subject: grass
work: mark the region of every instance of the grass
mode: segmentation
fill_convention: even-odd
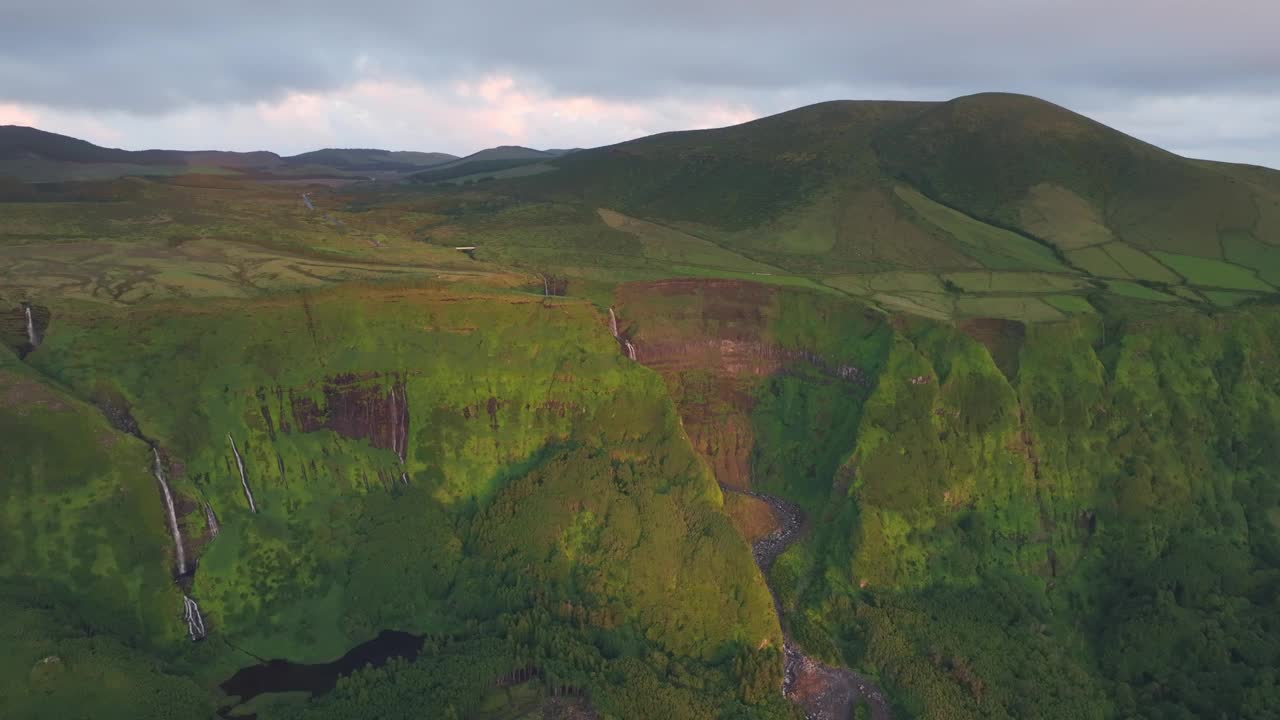
[[[1088,201],[1064,187],[1047,183],[1031,186],[1026,200],[1020,209],[1022,226],[1035,235],[1046,239],[1062,250],[1070,251],[1107,243],[1114,239],[1114,235],[1096,210]]]
[[[1203,293],[1210,302],[1222,307],[1230,307],[1258,298],[1256,294],[1240,292],[1220,290],[1204,290]]]
[[[1112,280],[1107,282],[1107,287],[1113,293],[1122,297],[1166,303],[1171,302],[1177,302],[1177,298],[1132,282],[1120,280]]]
[[[258,707],[263,716],[384,714],[385,703],[446,714],[408,689],[479,692],[470,713],[527,712],[534,688],[493,693],[492,676],[535,661],[618,717],[780,716],[777,655],[752,655],[783,640],[772,604],[744,540],[768,529],[766,508],[716,490],[711,470],[802,504],[812,531],[773,568],[795,641],[817,656],[880,673],[909,712],[923,716],[1132,717],[1204,691],[1173,715],[1210,707],[1248,717],[1236,680],[1265,691],[1274,631],[1259,593],[1218,583],[1219,565],[1267,573],[1274,528],[1275,318],[1254,270],[1274,272],[1267,176],[1183,161],[1047,105],[1001,95],[942,104],[829,104],[734,128],[667,135],[554,160],[555,172],[449,188],[371,184],[338,188],[278,187],[235,176],[51,188],[0,206],[0,330],[9,346],[25,349],[20,301],[32,300],[48,323],[43,344],[24,359],[0,350],[0,457],[20,457],[0,484],[0,638],[0,714],[22,716],[55,696],[108,717],[200,716],[205,687],[252,653],[323,661],[388,627],[430,634],[428,659],[363,674],[322,699]],[[145,442],[109,427],[98,405],[121,402],[168,459],[181,528],[202,564],[193,581],[173,584],[169,540]],[[221,643],[188,644],[174,614],[182,591],[198,597]],[[751,664],[769,665],[757,683],[776,705],[744,707],[737,690]],[[646,366],[623,359],[604,310],[613,307]],[[249,511],[226,436],[235,437],[261,512]],[[569,297],[543,297],[539,272],[567,279]],[[207,539],[204,502],[217,509],[223,532]],[[67,660],[63,677],[38,664],[51,654]],[[400,402],[408,406],[409,430],[398,436]],[[1213,667],[1169,666],[1192,657]],[[474,261],[451,248],[477,245]]]
[[[1116,263],[1124,269],[1128,277],[1138,280],[1144,280],[1165,283],[1176,283],[1180,281],[1180,277],[1149,255],[1123,243],[1112,243],[1101,247]]]
[[[956,301],[956,314],[965,317],[988,317],[1013,319],[1028,322],[1041,322],[1063,319],[1062,313],[1057,310],[1054,305],[1039,298],[1031,297],[1005,296],[1005,297],[994,296],[977,298],[962,298]]]
[[[1061,271],[1066,270],[1049,249],[1025,237],[992,226],[933,201],[914,189],[898,186],[894,192],[927,221],[951,235],[964,246],[967,252],[988,268],[996,270],[1036,270]]]
[[[1250,235],[1242,233],[1224,234],[1222,241],[1226,260],[1239,266],[1255,270],[1261,280],[1273,285],[1280,285],[1280,246],[1258,241]]]
[[[1067,258],[1075,265],[1093,276],[1109,278],[1122,278],[1131,279],[1132,275],[1127,271],[1101,246],[1096,246],[1067,252]]]
[[[1079,290],[1087,287],[1086,281],[1078,276],[1042,273],[986,272],[976,272],[968,271],[942,274],[942,278],[953,283],[965,292],[976,293],[994,292],[999,293],[1038,293]]]
[[[609,227],[635,236],[643,245],[643,254],[646,258],[674,266],[698,266],[704,268],[749,273],[774,274],[780,272],[778,268],[751,260],[706,240],[672,228],[634,218],[602,208],[597,211],[600,218]]]
[[[1093,314],[1097,312],[1090,303],[1083,297],[1075,295],[1049,295],[1043,297],[1042,300],[1063,313],[1070,314]]]
[[[1253,270],[1220,260],[1156,251],[1154,254],[1169,266],[1182,275],[1193,285],[1218,288],[1271,292],[1275,289],[1259,279]]]

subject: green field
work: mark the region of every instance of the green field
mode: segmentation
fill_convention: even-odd
[[[1270,292],[1275,289],[1259,279],[1254,270],[1224,261],[1161,252],[1155,254],[1168,265],[1187,278],[1188,282],[1198,286]]]

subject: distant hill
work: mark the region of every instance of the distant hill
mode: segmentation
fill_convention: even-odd
[[[403,171],[416,170],[457,160],[457,156],[445,153],[436,153],[405,151],[390,151],[378,149],[322,149],[284,158],[285,163],[292,166],[319,165],[348,170],[375,171]]]
[[[986,247],[973,233],[995,237],[1010,233],[1054,255],[1060,264],[1133,280],[1170,281],[1179,274],[1157,258],[1135,259],[1125,245],[1142,255],[1165,253],[1203,257],[1244,256],[1280,239],[1280,173],[1262,168],[1187,159],[1148,144],[1058,106],[1027,96],[992,93],[938,103],[838,101],[818,104],[728,128],[666,133],[549,160],[558,171],[509,181],[513,190],[548,199],[583,199],[589,204],[645,218],[705,225],[728,233],[728,240],[786,267],[829,267],[841,263],[1020,265],[1007,249]],[[802,238],[823,226],[822,242]],[[1112,248],[1124,256],[1111,263]]]
[[[133,175],[171,175],[193,173],[242,173],[292,176],[334,176],[362,172],[410,172],[456,160],[456,156],[450,154],[372,149],[325,149],[283,158],[275,153],[263,151],[252,152],[152,150],[132,151],[102,147],[86,141],[29,127],[0,125],[0,176],[28,182],[107,179]]]
[[[555,159],[573,151],[569,150],[538,150],[521,146],[500,146],[479,151],[453,161],[436,166],[412,175],[411,179],[418,182],[433,183],[451,181],[470,176],[498,175],[513,169]]]

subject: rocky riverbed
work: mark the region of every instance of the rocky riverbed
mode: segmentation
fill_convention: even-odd
[[[722,485],[724,491],[751,496],[769,504],[777,523],[775,530],[753,544],[753,555],[767,582],[784,635],[784,679],[782,689],[785,696],[800,707],[808,720],[847,720],[856,704],[866,704],[874,720],[891,720],[891,711],[883,693],[871,680],[845,668],[832,667],[804,654],[790,636],[783,609],[769,577],[769,572],[774,562],[788,547],[802,536],[807,528],[806,518],[799,506],[772,495],[750,491],[745,491]]]

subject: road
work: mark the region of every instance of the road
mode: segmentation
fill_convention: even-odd
[[[774,532],[752,544],[753,555],[767,582],[784,636],[784,678],[782,690],[786,697],[801,708],[808,720],[848,720],[856,702],[868,705],[873,720],[891,720],[892,714],[884,694],[873,681],[848,669],[831,667],[805,654],[790,636],[783,609],[769,577],[769,571],[776,559],[807,530],[804,513],[798,506],[775,496],[721,485],[723,490],[756,498],[768,504],[778,524]]]

